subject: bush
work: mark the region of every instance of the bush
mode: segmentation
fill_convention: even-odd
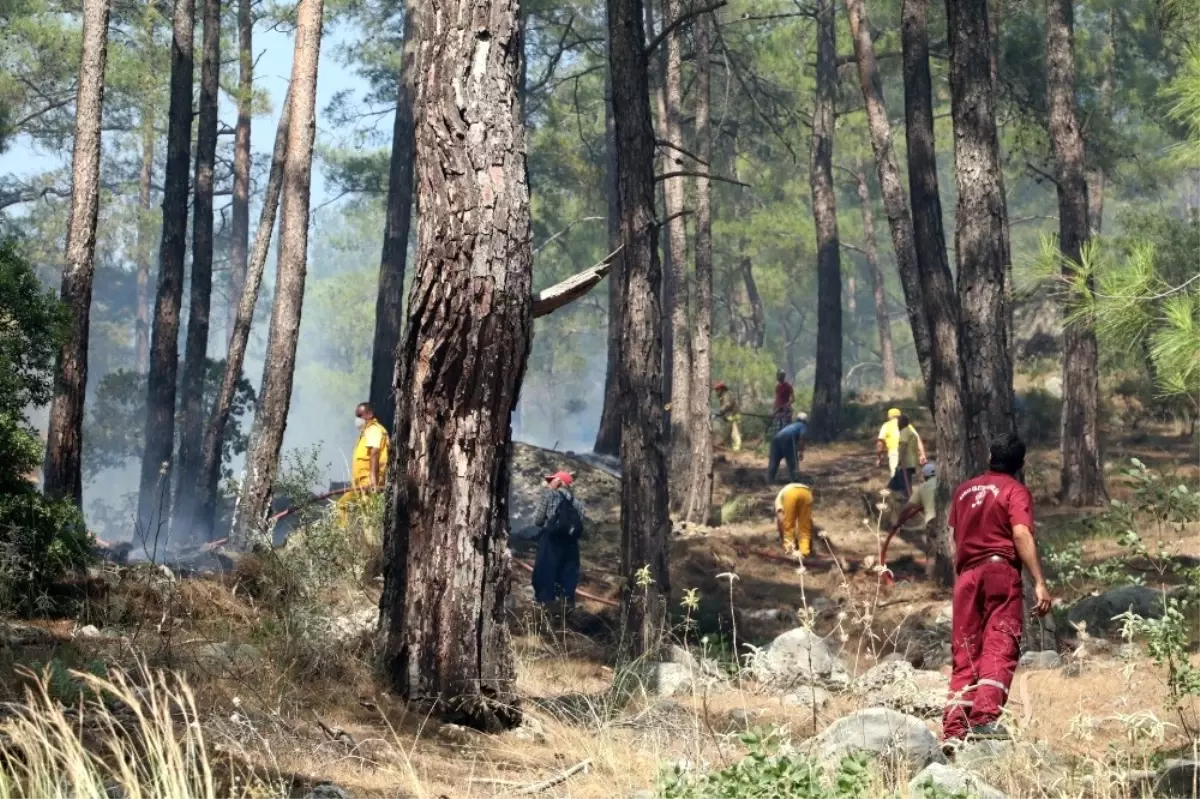
[[[0,495],[0,607],[12,610],[38,610],[38,604],[48,586],[68,571],[85,567],[92,559],[91,539],[84,526],[81,514],[72,502],[49,499],[29,487],[25,490]]]
[[[1057,443],[1060,436],[1062,400],[1044,389],[1031,389],[1018,396],[1016,406],[1018,431],[1023,440],[1029,445]]]
[[[750,750],[744,758],[720,771],[703,773],[691,772],[678,764],[659,776],[658,794],[665,799],[706,799],[711,796],[720,799],[764,799],[778,797],[793,797],[797,799],[839,799],[872,795],[871,775],[866,757],[861,755],[844,757],[833,776],[827,778],[822,766],[810,756],[793,751],[777,731],[757,729],[740,734],[739,739]]]

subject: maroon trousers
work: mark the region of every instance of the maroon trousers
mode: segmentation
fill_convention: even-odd
[[[970,728],[990,723],[998,719],[1006,702],[1014,673],[1018,665],[1023,616],[1021,571],[1014,564],[999,558],[990,558],[958,574],[954,588],[951,644],[953,664],[949,696],[943,719],[943,739],[963,738]]]

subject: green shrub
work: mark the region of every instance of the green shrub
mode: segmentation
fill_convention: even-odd
[[[92,560],[91,539],[83,524],[82,515],[71,502],[49,499],[32,489],[0,494],[0,608],[12,610],[32,610],[49,585],[68,571],[85,567]]]
[[[677,765],[661,773],[658,782],[658,795],[664,799],[804,799],[846,799],[871,795],[871,774],[866,756],[857,755],[844,758],[833,775],[827,777],[824,769],[813,757],[793,751],[776,730],[755,729],[741,734],[739,738],[749,751],[741,760],[719,771],[696,773]]]

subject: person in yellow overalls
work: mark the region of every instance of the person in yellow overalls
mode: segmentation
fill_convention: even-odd
[[[351,466],[351,485],[353,490],[346,492],[338,502],[342,520],[346,520],[350,504],[361,500],[362,495],[382,490],[385,483],[389,451],[389,435],[375,415],[371,405],[365,402],[358,405],[355,412],[355,423],[360,432],[353,454]]]
[[[798,551],[802,557],[809,557],[811,553],[811,543],[813,531],[812,511],[813,499],[811,488],[804,483],[789,483],[780,490],[775,500],[775,511],[777,527],[783,547],[786,552]]]
[[[714,387],[719,403],[718,417],[725,421],[729,427],[729,446],[732,451],[737,452],[741,450],[742,442],[740,427],[741,416],[737,401],[724,382],[717,382]]]

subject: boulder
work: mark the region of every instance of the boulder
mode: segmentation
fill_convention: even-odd
[[[934,762],[946,762],[936,738],[921,719],[886,708],[869,708],[838,719],[823,731],[813,742],[820,759],[826,763],[837,763],[844,757],[855,752],[867,752],[897,763],[906,763],[911,770],[917,771]]]
[[[782,696],[782,702],[786,705],[820,710],[826,706],[833,697],[827,690],[815,685],[800,687]]]
[[[939,794],[947,796],[965,795],[979,799],[1004,799],[1004,793],[986,784],[975,775],[963,769],[939,763],[932,763],[909,782],[907,796],[911,799],[924,799],[928,785],[935,786]]]
[[[1063,658],[1059,653],[1049,650],[1042,651],[1032,651],[1024,653],[1020,658],[1019,663],[1019,667],[1031,670],[1050,670],[1060,668],[1063,664]]]
[[[755,654],[751,668],[756,680],[777,689],[788,689],[796,685],[816,683],[828,687],[840,689],[848,686],[850,678],[845,666],[822,637],[804,628],[797,628],[779,635],[766,647]]]
[[[851,689],[870,705],[889,708],[923,718],[937,718],[941,716],[949,689],[949,679],[940,672],[914,669],[908,661],[892,660],[877,665],[854,681]]]
[[[342,787],[330,782],[322,782],[314,785],[305,793],[303,799],[349,799],[349,795]]]
[[[99,638],[103,636],[101,632],[95,625],[89,624],[81,628],[76,633],[76,637],[81,638]]]
[[[696,669],[682,664],[671,662],[650,662],[643,667],[643,683],[647,694],[658,697],[668,697],[687,692],[693,684],[698,673]]]
[[[1004,740],[980,740],[963,743],[955,755],[954,763],[957,768],[973,771],[979,771],[993,764],[1002,758],[1011,756],[1014,750],[1014,745],[1012,741]]]
[[[1074,624],[1085,623],[1087,632],[1093,634],[1120,630],[1120,622],[1113,619],[1129,610],[1144,618],[1158,618],[1162,616],[1163,611],[1161,594],[1148,586],[1130,585],[1111,589],[1099,594],[1086,597],[1080,601],[1068,611],[1068,618]]]
[[[379,612],[377,608],[370,607],[357,610],[344,615],[332,617],[330,624],[330,636],[336,644],[348,644],[374,632],[378,624]]]

